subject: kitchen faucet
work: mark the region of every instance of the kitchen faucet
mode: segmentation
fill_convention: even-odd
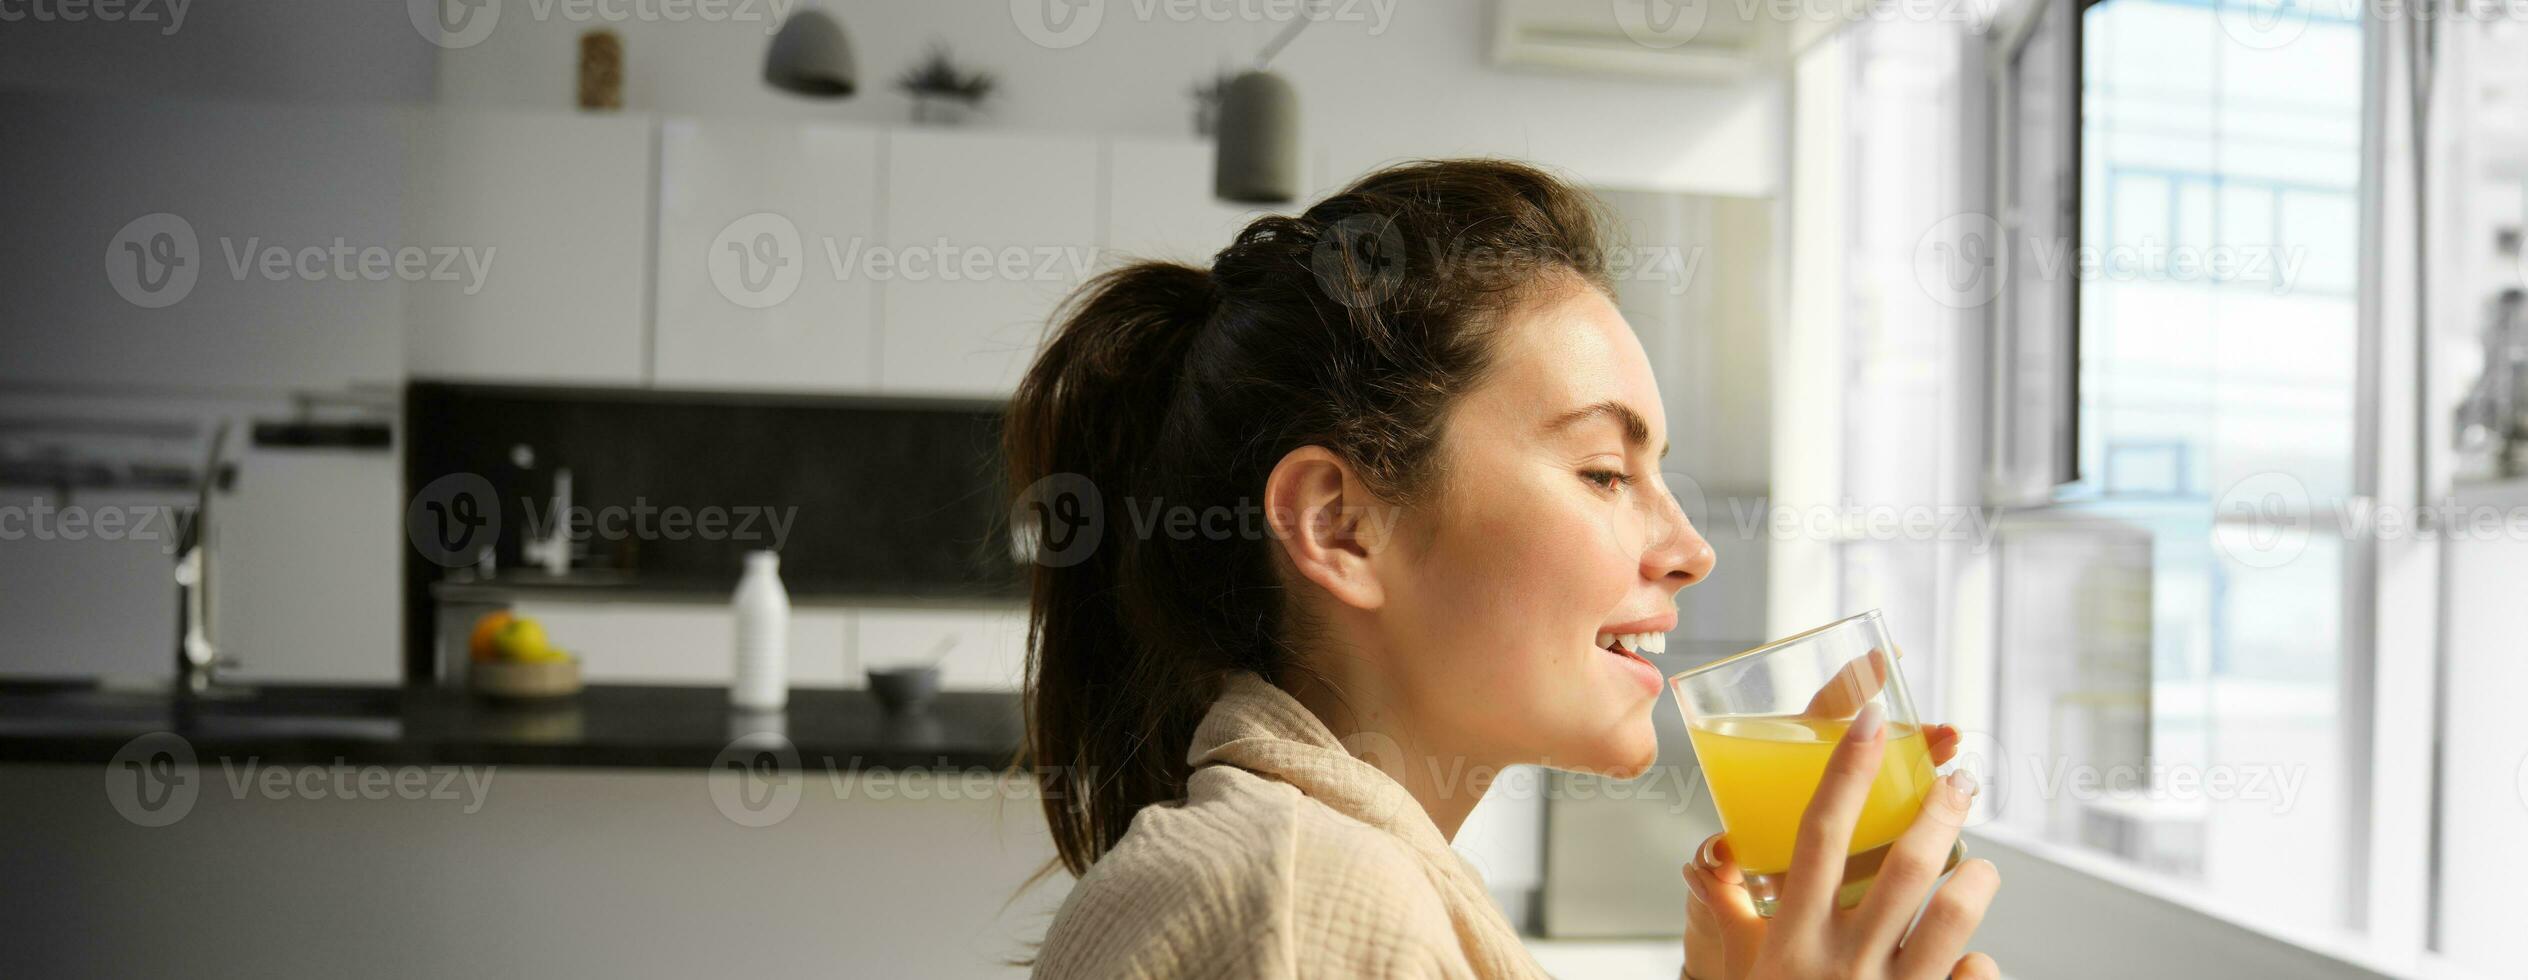
[[[570,522],[573,475],[568,467],[559,467],[555,470],[550,514],[539,536],[522,544],[522,557],[525,564],[541,566],[547,574],[558,576],[567,574],[571,568],[573,543]]]
[[[176,688],[180,693],[211,694],[221,674],[240,665],[238,661],[222,656],[215,641],[212,594],[213,501],[222,469],[231,423],[223,418],[214,425],[206,462],[197,485],[196,508],[184,533],[174,577],[181,589],[184,626],[176,657]]]

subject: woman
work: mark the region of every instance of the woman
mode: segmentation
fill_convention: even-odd
[[[1444,160],[1374,173],[1297,216],[1258,218],[1205,269],[1146,262],[1107,273],[1076,296],[1012,402],[1005,434],[1014,482],[1039,517],[1026,700],[1029,749],[1062,866],[1080,878],[1046,936],[1035,967],[1041,976],[1539,976],[1541,972],[1450,840],[1502,766],[1526,763],[1629,777],[1653,763],[1660,674],[1635,650],[1675,627],[1674,593],[1712,573],[1714,557],[1659,478],[1665,415],[1645,353],[1611,302],[1594,200],[1539,170],[1508,162]],[[1830,893],[1884,739],[1858,720],[1808,814],[1780,915],[1759,919],[1718,837],[1688,869],[1688,977],[1994,977],[1991,960],[1962,949],[1998,881],[1987,862],[1966,863],[1907,937],[1972,790],[1940,786],[1860,910],[1835,911]]]

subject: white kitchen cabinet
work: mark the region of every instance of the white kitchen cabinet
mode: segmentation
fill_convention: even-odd
[[[243,429],[234,434],[235,482],[213,500],[212,586],[214,637],[222,656],[234,662],[234,678],[243,681],[391,684],[401,680],[401,560],[410,546],[404,535],[398,454],[383,450],[254,448]]]
[[[1215,253],[1229,245],[1239,230],[1266,210],[1219,200],[1213,193],[1214,145],[1209,141],[1141,139],[1115,139],[1108,144],[1108,164],[1104,182],[1107,211],[1105,243],[1114,263],[1135,259],[1165,259],[1208,268]]]
[[[904,128],[889,132],[886,157],[888,269],[880,274],[883,323],[879,344],[879,391],[892,394],[998,397],[1007,395],[1032,359],[1054,307],[1098,266],[1100,147],[1094,138]]]
[[[735,662],[734,614],[728,605],[714,602],[656,603],[536,598],[516,603],[515,613],[538,620],[551,643],[580,657],[587,682],[602,683],[726,686],[733,679]],[[793,687],[844,687],[860,685],[860,674],[849,666],[848,651],[852,613],[838,609],[796,608],[791,617],[787,670]]]
[[[1006,609],[941,609],[863,608],[856,611],[856,638],[853,643],[854,657],[862,670],[922,664],[937,654],[945,689],[1014,692],[1021,689],[1024,671],[1026,610],[1014,606]]]
[[[191,500],[171,492],[77,492],[66,500],[52,490],[0,487],[0,512],[10,515],[16,537],[0,546],[0,676],[15,679],[171,678],[174,674],[179,620],[172,517]],[[112,514],[116,529],[111,535],[94,529],[98,514]],[[75,524],[63,511],[78,507]]]
[[[402,373],[402,281],[363,268],[356,259],[369,251],[399,249],[413,241],[397,203],[406,157],[409,111],[381,107],[248,105],[205,101],[21,92],[0,95],[0,181],[9,201],[0,257],[8,303],[0,318],[0,382],[43,385],[286,390],[395,382]]]
[[[440,109],[420,113],[404,206],[412,240],[486,258],[482,280],[428,281],[408,286],[406,351],[410,372],[418,377],[517,382],[639,384],[645,379],[655,124],[646,116]]]
[[[858,260],[881,245],[879,173],[882,131],[836,124],[674,119],[660,124],[655,381],[659,386],[714,389],[866,392],[876,383],[877,289]]]

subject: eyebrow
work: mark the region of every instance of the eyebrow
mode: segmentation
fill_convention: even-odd
[[[1612,419],[1621,426],[1624,440],[1630,448],[1645,448],[1649,441],[1650,429],[1645,419],[1630,407],[1616,400],[1607,400],[1560,414],[1547,421],[1542,428],[1547,434],[1567,429],[1598,418]],[[1664,459],[1668,452],[1668,446],[1661,445],[1658,456]]]

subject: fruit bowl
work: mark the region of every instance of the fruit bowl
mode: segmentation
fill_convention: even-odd
[[[575,657],[546,660],[495,660],[472,663],[468,672],[471,686],[477,692],[489,697],[514,700],[526,700],[566,697],[578,694],[583,688],[580,663]]]

